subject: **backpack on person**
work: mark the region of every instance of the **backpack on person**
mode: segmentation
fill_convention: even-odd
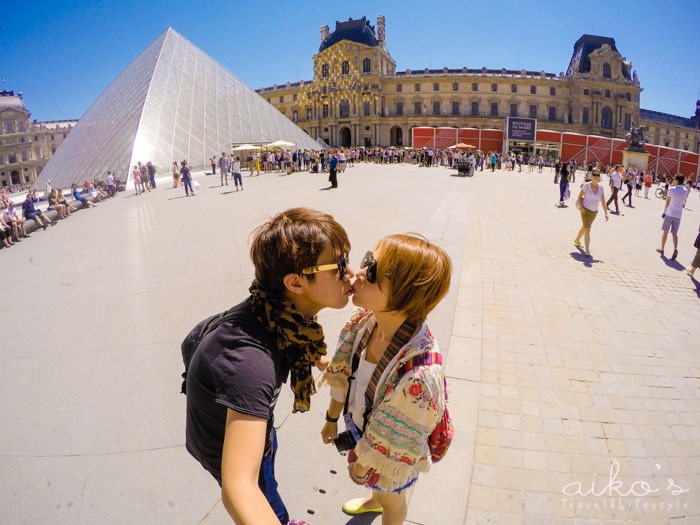
[[[191,360],[200,343],[204,337],[213,331],[225,322],[234,320],[237,313],[235,306],[225,311],[211,316],[201,321],[190,331],[181,344],[181,351],[185,370],[182,374],[183,381],[181,387],[181,393],[186,395],[186,382],[187,374]]]
[[[430,451],[432,463],[437,463],[445,456],[453,438],[454,432],[454,426],[448,411],[447,404],[448,397],[446,380],[443,375],[445,399],[445,406],[443,414],[440,420],[428,438],[428,444]],[[408,361],[399,369],[398,377],[399,381],[403,375],[414,367],[433,364],[442,364],[442,354],[434,352],[426,352],[426,353],[416,356]]]

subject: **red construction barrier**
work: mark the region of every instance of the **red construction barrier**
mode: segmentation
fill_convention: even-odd
[[[503,147],[503,130],[489,129],[481,130],[481,140],[480,149],[484,152],[492,151],[501,152]]]
[[[457,143],[458,141],[458,128],[441,127],[435,129],[435,143],[434,148],[439,149],[444,149]]]

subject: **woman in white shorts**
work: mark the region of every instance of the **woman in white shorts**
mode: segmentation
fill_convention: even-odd
[[[574,241],[575,245],[580,247],[580,240],[582,236],[584,237],[585,251],[585,255],[590,257],[590,232],[592,224],[596,217],[598,210],[598,203],[601,203],[605,212],[606,221],[609,219],[607,206],[604,196],[604,189],[600,184],[600,170],[594,169],[591,175],[592,180],[582,185],[581,190],[577,199],[577,207],[581,210],[582,226],[577,235]]]

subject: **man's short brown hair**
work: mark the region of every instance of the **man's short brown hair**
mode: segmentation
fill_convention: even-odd
[[[253,232],[250,255],[255,268],[255,278],[266,291],[280,295],[284,293],[284,276],[291,273],[301,274],[302,269],[316,265],[322,251],[329,246],[339,260],[348,254],[351,247],[347,234],[342,226],[329,214],[309,208],[293,208],[277,214]],[[316,278],[314,274],[304,276],[312,281]]]
[[[377,257],[377,274],[379,287],[389,284],[389,298],[387,306],[390,311],[397,311],[406,314],[409,320],[416,322],[423,322],[429,313],[446,294],[449,289],[452,269],[451,261],[445,250],[416,234],[394,234],[380,240],[376,249]]]

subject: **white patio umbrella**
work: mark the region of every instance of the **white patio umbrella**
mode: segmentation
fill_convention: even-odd
[[[296,146],[294,143],[283,140],[280,140],[273,142],[266,145],[266,147],[273,148],[278,147],[276,148],[285,149],[290,149]]]
[[[242,144],[232,149],[232,151],[240,151],[251,150],[262,149],[260,148],[262,147],[249,144]]]

